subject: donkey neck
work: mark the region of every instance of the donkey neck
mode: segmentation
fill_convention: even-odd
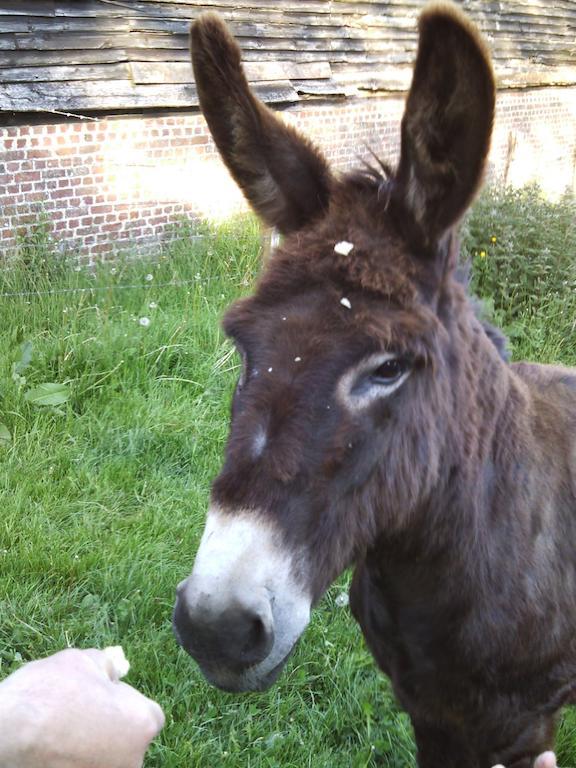
[[[515,481],[509,467],[520,466],[524,460],[519,454],[523,445],[519,434],[524,428],[530,405],[530,392],[500,355],[471,309],[463,305],[447,324],[451,342],[446,352],[445,411],[442,418],[445,422],[445,440],[442,449],[441,465],[436,482],[402,526],[383,534],[379,547],[392,547],[399,557],[404,552],[408,561],[413,562],[430,559],[449,558],[453,567],[460,558],[468,569],[474,559],[469,550],[484,549],[498,519],[503,512],[501,494],[506,487],[506,494],[513,494]]]

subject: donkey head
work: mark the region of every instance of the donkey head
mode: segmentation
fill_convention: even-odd
[[[173,622],[178,641],[192,654],[209,680],[227,690],[259,690],[271,685],[308,622],[311,607],[345,568],[359,559],[384,532],[398,533],[418,516],[448,467],[447,454],[457,452],[449,427],[464,369],[456,352],[465,344],[490,346],[453,274],[457,249],[452,230],[471,201],[482,177],[492,127],[495,92],[491,67],[480,36],[455,6],[435,3],[421,15],[417,60],[402,125],[401,157],[395,174],[372,170],[336,177],[319,151],[253,96],[243,73],[239,48],[218,16],[206,13],[192,26],[192,59],[201,106],[224,162],[259,216],[284,234],[284,242],[269,261],[253,295],[234,304],[225,317],[224,329],[235,344],[244,366],[233,400],[230,433],[224,466],[213,487],[211,507],[192,573],[179,587]]]

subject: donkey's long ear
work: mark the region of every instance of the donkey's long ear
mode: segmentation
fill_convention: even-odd
[[[419,23],[419,45],[413,78],[402,123],[401,153],[396,182],[396,199],[409,231],[424,246],[434,243],[466,210],[481,182],[493,125],[495,102],[495,84],[488,51],[479,33],[458,8],[450,3],[433,3],[422,13]]]
[[[318,216],[328,207],[331,183],[331,175],[325,159],[315,147],[292,128],[284,123],[252,94],[241,65],[241,52],[222,19],[215,13],[204,13],[191,27],[192,63],[201,107],[217,146],[227,167],[256,212],[270,225],[285,233],[296,230]]]

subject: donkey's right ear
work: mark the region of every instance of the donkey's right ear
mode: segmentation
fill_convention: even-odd
[[[253,208],[266,223],[277,228],[284,234],[297,230],[321,215],[328,207],[332,178],[326,161],[320,152],[294,129],[283,122],[251,92],[241,64],[241,51],[220,17],[214,13],[204,13],[191,26],[191,50],[193,67],[201,108],[223,160]]]
[[[429,4],[421,15],[419,23],[420,36],[414,73],[403,119],[400,161],[396,180],[395,193],[410,236],[423,244],[435,243],[462,216],[480,185],[489,148],[495,109],[495,81],[488,50],[479,33],[456,4],[444,1]]]

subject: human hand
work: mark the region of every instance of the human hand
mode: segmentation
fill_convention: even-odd
[[[44,659],[28,663],[0,683],[0,767],[5,768],[126,768],[140,768],[149,745],[164,725],[164,716],[160,706],[127,684],[120,682],[108,657],[102,651],[69,649]]]
[[[534,768],[557,768],[556,757],[553,752],[545,752],[539,756],[536,760],[534,764]],[[505,768],[501,764],[493,767],[496,768]]]

